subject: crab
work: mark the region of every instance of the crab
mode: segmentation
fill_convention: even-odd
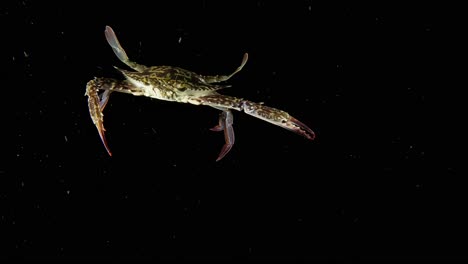
[[[240,111],[294,132],[310,140],[315,139],[315,133],[307,126],[284,111],[270,107],[244,99],[220,94],[218,90],[229,86],[216,84],[226,81],[242,70],[248,59],[248,53],[244,54],[241,64],[235,71],[228,75],[205,76],[178,67],[166,66],[145,66],[130,60],[118,40],[115,33],[111,27],[106,26],[105,31],[106,40],[119,60],[129,67],[134,71],[126,70],[114,67],[123,74],[126,80],[120,80],[109,78],[95,78],[87,83],[85,96],[88,96],[88,105],[91,118],[98,131],[100,137],[108,154],[112,155],[105,136],[105,130],[103,122],[103,111],[109,101],[109,97],[112,92],[117,92],[131,94],[137,96],[144,96],[156,99],[196,105],[209,106],[222,111],[217,125],[210,130],[215,131],[224,131],[225,142],[216,160],[221,160],[231,149],[235,141],[232,110]],[[101,89],[103,93],[98,94]]]

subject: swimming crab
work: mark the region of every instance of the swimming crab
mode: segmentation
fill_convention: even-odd
[[[111,27],[106,26],[105,33],[106,40],[119,60],[135,71],[131,71],[115,68],[123,74],[126,79],[122,80],[107,78],[95,78],[87,83],[85,96],[88,96],[88,106],[92,120],[109,155],[112,156],[104,133],[105,129],[103,123],[103,111],[108,102],[111,92],[118,92],[130,94],[137,96],[144,96],[162,100],[209,106],[222,111],[217,125],[210,130],[215,131],[224,131],[225,143],[216,161],[221,160],[231,149],[235,140],[233,126],[233,116],[231,109],[244,112],[248,114],[294,132],[312,141],[315,137],[314,132],[307,126],[285,112],[281,110],[265,106],[261,103],[257,103],[239,98],[219,94],[218,90],[227,87],[216,83],[227,81],[244,67],[248,59],[249,54],[245,53],[241,64],[235,71],[228,75],[203,76],[181,68],[169,66],[144,66],[130,60],[118,40],[115,33]],[[103,91],[99,96],[99,89]]]

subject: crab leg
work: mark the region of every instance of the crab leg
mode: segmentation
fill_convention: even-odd
[[[215,131],[224,131],[225,139],[225,143],[217,159],[215,160],[217,161],[221,160],[231,149],[234,144],[235,140],[234,130],[232,124],[233,126],[233,115],[231,111],[229,110],[223,110],[223,111],[220,115],[219,120],[219,124],[216,126],[210,129],[210,130]]]
[[[115,33],[111,27],[110,26],[106,26],[105,32],[105,36],[108,43],[111,47],[115,54],[119,59],[120,60],[131,68],[139,72],[145,71],[146,67],[146,66],[141,65],[134,62],[129,59],[125,51],[122,47],[117,38]]]
[[[248,57],[248,53],[245,53],[243,57],[243,59],[240,66],[232,73],[229,75],[224,75],[206,76],[202,76],[204,80],[208,83],[215,83],[219,82],[226,81],[232,77],[237,73],[242,70],[242,69],[245,65],[247,63]]]
[[[106,106],[108,102],[110,94],[113,91],[109,90],[106,90],[101,94],[100,99],[101,97],[99,104],[100,111],[102,112]]]

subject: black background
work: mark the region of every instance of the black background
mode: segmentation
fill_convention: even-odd
[[[4,68],[3,99],[6,116],[13,119],[12,134],[2,138],[5,145],[14,142],[13,149],[3,148],[7,158],[0,163],[0,191],[1,258],[54,259],[272,259],[341,260],[403,259],[467,259],[466,190],[456,163],[460,156],[451,150],[456,141],[434,119],[439,112],[429,107],[428,97],[444,55],[443,9],[429,4],[325,4],[314,1],[166,1],[135,1],[125,2],[110,1],[46,3],[19,1],[0,4],[0,18],[3,29],[1,62]],[[84,94],[86,82],[96,76],[122,78],[111,66],[124,67],[113,54],[104,37],[105,25],[112,26],[130,58],[145,65],[174,65],[205,75],[231,73],[239,64],[245,51],[250,57],[246,67],[227,83],[234,85],[222,92],[285,110],[312,128],[318,137],[313,143],[290,132],[239,112],[235,112],[236,145],[221,162],[214,162],[224,142],[223,134],[208,131],[217,122],[218,111],[208,107],[200,107],[114,93],[105,111],[105,122],[109,144],[114,156],[108,156],[90,119]]]

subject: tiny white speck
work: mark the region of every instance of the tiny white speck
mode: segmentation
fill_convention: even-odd
[[[13,55],[12,60],[15,61],[15,57]]]
[[[178,42],[180,44],[182,40],[182,37],[179,37]]]
[[[312,8],[309,4],[308,9],[310,12],[312,9]]]
[[[24,57],[27,58],[29,57],[29,55],[25,50],[24,52]]]
[[[70,190],[68,190],[66,192],[68,196],[70,194]]]
[[[24,181],[21,181],[20,186],[23,187],[24,187]]]
[[[68,142],[68,139],[66,135],[64,136],[65,142]]]

